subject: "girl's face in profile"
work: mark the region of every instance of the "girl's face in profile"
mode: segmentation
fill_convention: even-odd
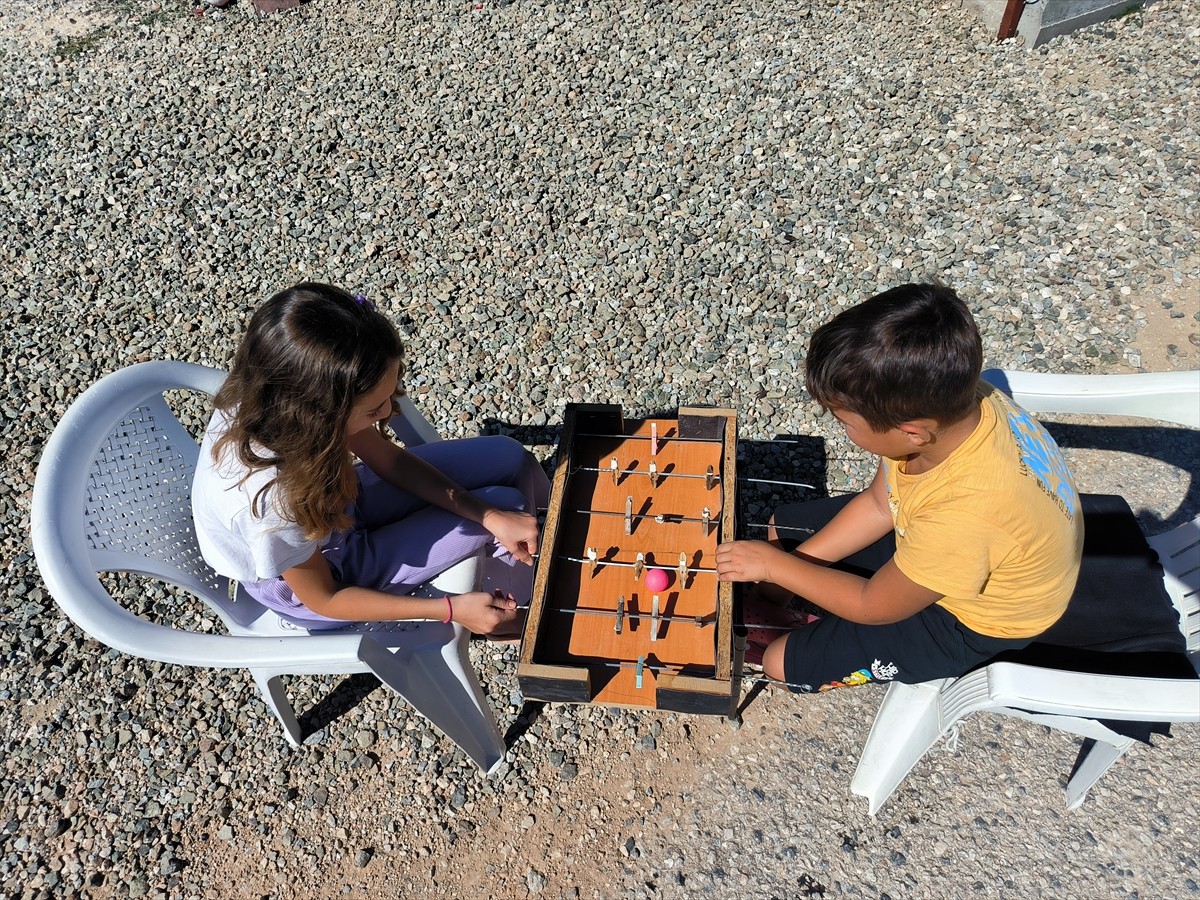
[[[372,426],[379,421],[389,419],[392,413],[392,397],[396,390],[400,374],[400,362],[396,361],[389,365],[387,372],[377,385],[368,392],[360,396],[354,401],[345,430],[346,437],[350,437]]]

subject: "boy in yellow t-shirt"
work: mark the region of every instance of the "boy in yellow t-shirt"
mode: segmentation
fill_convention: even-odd
[[[881,293],[833,318],[814,333],[806,363],[807,391],[839,420],[851,441],[881,458],[870,488],[851,497],[788,506],[776,511],[768,541],[739,541],[719,546],[716,567],[721,581],[760,582],[757,598],[800,595],[830,613],[807,626],[781,636],[766,646],[762,660],[765,673],[803,692],[891,679],[911,683],[961,674],[1001,652],[1025,646],[1061,617],[1074,588],[1082,554],[1083,524],[1078,493],[1054,441],[1037,422],[1003,394],[980,381],[982,352],[980,336],[968,309],[950,288],[912,283]],[[800,544],[788,535],[810,533]]]

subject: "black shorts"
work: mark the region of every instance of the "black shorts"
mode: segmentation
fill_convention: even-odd
[[[914,683],[961,675],[1004,651],[1027,646],[1033,638],[1003,639],[975,633],[936,603],[902,621],[885,625],[863,625],[827,613],[818,621],[788,635],[784,656],[784,678],[793,691],[811,692],[875,682],[896,681]],[[820,529],[851,499],[851,495],[785,506],[775,512],[776,529],[785,549],[792,550],[809,535]],[[868,578],[894,555],[894,537],[890,535],[833,566]]]

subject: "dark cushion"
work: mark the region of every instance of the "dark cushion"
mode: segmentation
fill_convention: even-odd
[[[1197,678],[1197,673],[1188,658],[1178,615],[1164,587],[1162,570],[1155,553],[1150,549],[1130,507],[1122,497],[1108,495],[1082,495],[1085,538],[1081,570],[1075,591],[1061,619],[1024,649],[1005,652],[993,660],[1099,674],[1173,678]],[[1165,724],[1106,721],[1108,728],[1147,741],[1150,732],[1167,733]]]

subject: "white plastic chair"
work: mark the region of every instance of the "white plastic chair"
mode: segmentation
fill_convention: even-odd
[[[214,394],[226,377],[222,371],[180,362],[160,361],[138,364],[103,377],[70,406],[47,443],[36,475],[32,506],[32,543],[43,580],[63,611],[89,636],[124,653],[158,661],[210,668],[246,668],[292,744],[301,743],[301,728],[280,676],[373,673],[460,747],[484,773],[493,773],[505,756],[504,742],[467,655],[468,632],[459,625],[436,622],[370,623],[334,633],[312,633],[285,622],[209,568],[198,551],[191,516],[191,481],[200,449],[163,399],[163,391],[182,389]],[[141,619],[117,603],[97,577],[101,572],[133,572],[166,582],[202,598],[228,628],[228,635],[197,632]],[[471,591],[483,581],[482,553],[451,568],[425,587],[434,595]],[[425,441],[438,437],[406,397],[401,403],[408,426]]]
[[[1098,720],[1152,722],[1200,722],[1200,680],[1087,674],[998,661],[961,677],[911,685],[891,683],[873,724],[851,785],[852,792],[868,799],[870,813],[874,815],[908,773],[940,737],[957,735],[957,722],[974,712],[988,712],[1021,718],[1086,738],[1066,789],[1067,807],[1074,810],[1082,803],[1095,781],[1136,741],[1107,727]],[[983,377],[1010,393],[1028,412],[1088,413],[1139,417],[1200,427],[1200,372],[1098,376],[1055,375],[989,370]],[[1149,541],[1163,568],[1165,589],[1176,609],[1191,665],[1200,673],[1200,521],[1199,517]]]

